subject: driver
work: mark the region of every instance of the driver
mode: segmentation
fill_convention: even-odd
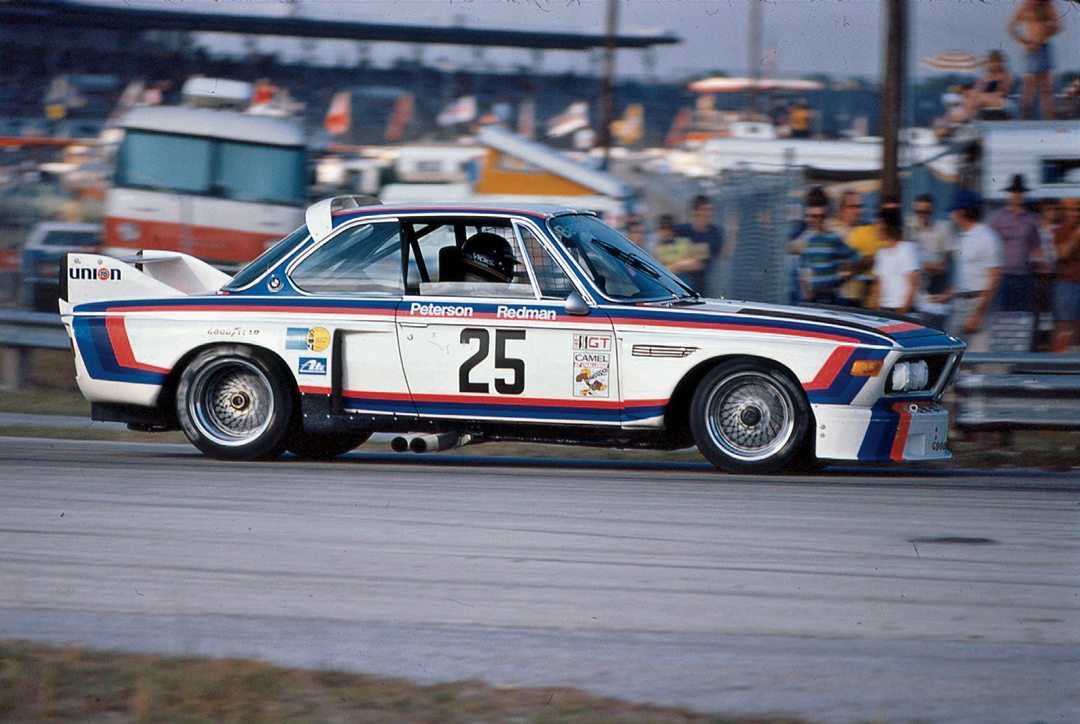
[[[499,235],[489,232],[480,232],[470,237],[464,244],[461,251],[461,259],[465,281],[482,282],[510,283],[513,279],[514,267],[517,263],[510,244]]]

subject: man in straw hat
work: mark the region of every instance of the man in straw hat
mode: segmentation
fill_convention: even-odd
[[[998,305],[1001,311],[1031,311],[1034,289],[1034,277],[1033,258],[1040,247],[1040,239],[1038,217],[1026,208],[1024,194],[1028,191],[1023,174],[1015,174],[1009,186],[1002,189],[1009,194],[1006,206],[994,213],[989,222],[990,227],[1001,237],[1003,249],[1002,276],[998,297]]]

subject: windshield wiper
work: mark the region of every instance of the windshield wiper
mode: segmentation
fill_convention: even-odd
[[[662,278],[659,272],[652,268],[640,259],[608,243],[594,238],[593,243],[615,258],[628,264],[657,280]]]

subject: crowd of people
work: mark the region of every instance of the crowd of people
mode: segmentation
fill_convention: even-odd
[[[984,219],[984,200],[972,190],[956,191],[947,208],[948,220],[941,217],[932,194],[919,194],[913,201],[909,217],[903,215],[899,199],[882,196],[871,221],[865,220],[863,194],[853,190],[842,191],[835,205],[822,186],[810,187],[805,194],[804,213],[791,236],[788,259],[790,299],[791,304],[821,304],[904,315],[964,339],[972,352],[989,350],[991,319],[996,312],[1026,312],[1048,332],[1039,336],[1033,328],[1032,349],[1076,352],[1080,339],[1080,197],[1060,199],[1045,198],[1029,205],[1025,178],[1018,173],[1004,190],[1008,202]],[[645,220],[637,214],[627,218],[626,237],[652,252],[665,266],[707,297],[717,292],[708,285],[724,251],[724,236],[714,220],[715,208],[710,198],[701,194],[691,200],[689,222],[677,223],[669,213],[658,216],[654,235],[647,234]]]
[[[936,218],[934,197],[923,193],[914,200],[912,217],[904,219],[897,199],[883,198],[873,222],[862,223],[862,195],[852,190],[842,193],[835,216],[825,190],[815,186],[806,193],[805,217],[791,243],[792,302],[836,305],[905,314],[963,338],[974,352],[989,350],[990,316],[995,312],[1027,312],[1053,320],[1054,327],[1045,347],[1066,352],[1080,343],[1080,198],[1041,199],[1034,210],[1027,204],[1025,178],[1017,174],[1006,188],[1007,203],[983,221],[983,200],[971,190],[957,191],[948,208],[949,221]]]

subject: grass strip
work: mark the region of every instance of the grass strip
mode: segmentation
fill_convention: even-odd
[[[638,722],[642,723],[703,722],[739,724],[797,724],[803,720],[789,717],[712,715],[683,709],[631,703],[563,687],[534,688],[494,687],[475,681],[425,685],[352,673],[284,668],[247,660],[156,656],[49,647],[20,642],[0,642],[0,719],[23,721],[84,721],[139,722],[145,721],[224,722],[294,721],[307,722],[374,721],[385,722],[589,722]]]

